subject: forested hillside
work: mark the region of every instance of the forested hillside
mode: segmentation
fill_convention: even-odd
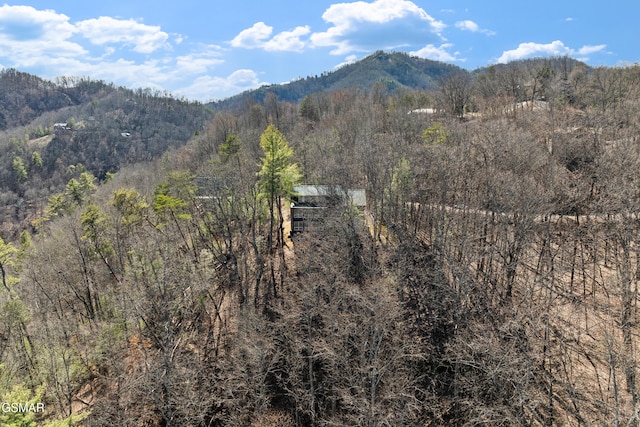
[[[325,72],[320,75],[301,78],[285,84],[275,84],[248,91],[226,99],[211,103],[210,106],[217,111],[230,110],[241,108],[252,102],[265,103],[272,102],[273,96],[280,101],[299,102],[309,94],[325,91],[334,91],[344,89],[358,89],[368,92],[376,85],[383,87],[390,92],[402,89],[409,89],[432,90],[437,88],[439,79],[452,73],[469,72],[451,64],[419,58],[400,52],[387,52],[379,51],[359,61],[346,64],[332,71]]]
[[[59,78],[56,83],[10,69],[0,72],[0,145],[0,228],[5,236],[13,237],[28,226],[38,212],[42,213],[49,196],[64,189],[68,181],[86,170],[102,182],[109,173],[116,173],[121,166],[159,157],[169,149],[183,146],[193,135],[202,129],[205,121],[212,117],[212,112],[202,105],[172,98],[168,95],[147,90],[134,91],[86,78]]]
[[[216,114],[185,147],[170,151],[160,159],[123,167],[100,186],[92,170],[82,168],[49,200],[32,233],[22,233],[20,240],[1,242],[0,385],[3,401],[44,402],[45,412],[21,414],[0,413],[1,425],[50,425],[56,420],[90,426],[302,426],[639,425],[638,318],[640,167],[640,66],[590,69],[578,62],[564,58],[508,64],[474,73],[453,73],[440,79],[437,90],[339,90],[308,95],[301,104],[276,100]],[[363,212],[338,197],[319,211],[315,230],[289,235],[288,218],[294,184],[367,189],[367,207]]]

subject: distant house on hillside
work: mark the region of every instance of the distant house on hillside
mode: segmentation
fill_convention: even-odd
[[[418,108],[420,109],[415,109],[408,112],[407,114],[411,115],[412,114],[419,114],[434,115],[439,113],[439,110],[438,110],[434,108]]]
[[[54,123],[54,133],[57,135],[70,134],[72,130],[70,126],[66,122],[64,123]]]
[[[366,207],[366,191],[363,189],[352,189],[344,191],[340,186],[316,185],[303,185],[294,187],[295,195],[291,204],[291,227],[292,233],[300,232],[320,228],[321,224],[328,214],[328,209],[343,204],[352,206],[362,210]]]

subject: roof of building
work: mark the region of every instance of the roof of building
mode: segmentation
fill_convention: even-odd
[[[328,196],[332,193],[329,186],[325,185],[300,185],[298,186],[294,186],[294,193],[299,196],[312,197]],[[335,189],[339,189],[339,187],[333,187],[335,192]]]
[[[340,186],[316,185],[300,185],[294,187],[294,192],[297,196],[308,197],[321,197],[344,194],[344,192]],[[349,189],[346,194],[354,205],[359,206],[366,206],[366,191],[363,189]]]
[[[418,108],[420,109],[415,109],[408,112],[408,114],[435,114],[439,111],[437,109],[433,108]]]
[[[362,189],[353,189],[347,191],[349,197],[351,201],[355,206],[359,207],[363,207],[367,205],[366,198],[366,190]]]

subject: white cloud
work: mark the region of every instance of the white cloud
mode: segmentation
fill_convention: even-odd
[[[209,56],[210,55],[190,54],[178,56],[176,59],[177,70],[181,73],[189,73],[194,74],[207,72],[211,68],[224,62],[222,59]]]
[[[134,88],[144,88],[169,89],[174,93],[187,96],[191,99],[207,101],[227,88],[240,87],[254,84],[254,79],[247,77],[247,73],[243,71],[235,73],[226,78],[211,78],[206,74],[213,74],[216,68],[224,63],[223,51],[220,47],[213,45],[200,45],[195,52],[175,56],[161,56],[143,61],[121,58],[114,61],[107,58],[97,61],[89,61],[84,58],[59,58],[48,64],[50,70],[65,70],[59,74],[70,75],[90,76],[96,79],[100,79]],[[194,85],[203,78],[215,80],[219,85],[212,84],[199,90],[186,91],[175,89],[180,87]],[[225,92],[225,96],[237,93],[238,92]],[[260,86],[256,83],[253,87]]]
[[[201,101],[208,101],[215,97],[222,97],[229,96],[250,88],[258,87],[262,85],[254,72],[246,70],[239,70],[226,77],[210,77],[215,71],[215,67],[223,62],[221,58],[200,57],[194,54],[175,57],[166,57],[155,59],[150,59],[141,62],[133,60],[120,58],[116,60],[87,61],[83,58],[73,58],[65,57],[51,58],[47,64],[48,70],[56,70],[51,78],[57,75],[90,76],[94,79],[99,79],[133,88],[152,88],[161,90],[170,89],[172,93]]]
[[[146,25],[136,21],[102,17],[73,23],[68,16],[52,10],[38,10],[30,6],[5,6],[0,6],[0,61],[3,67],[12,67],[52,79],[57,76],[87,76],[130,87],[169,89],[208,79],[212,81],[205,91],[194,90],[188,94],[193,99],[205,100],[222,93],[226,96],[234,94],[234,88],[257,87],[260,83],[255,75],[244,71],[235,72],[228,77],[202,77],[213,72],[223,61],[223,49],[214,45],[185,46],[184,38],[177,34],[170,36],[158,26]],[[285,32],[278,43],[292,45],[291,39],[300,32],[294,30],[289,38]],[[140,60],[134,53],[151,54],[155,56]],[[174,49],[162,49],[170,46],[170,38]],[[179,45],[181,53],[174,52]]]
[[[302,38],[311,32],[309,26],[299,26],[291,31],[284,31],[270,38],[273,32],[273,27],[267,25],[263,22],[258,22],[251,27],[242,31],[230,42],[231,46],[248,49],[263,49],[267,51],[301,51],[305,48],[305,43]]]
[[[473,32],[477,32],[480,31],[480,27],[474,22],[470,20],[463,20],[465,21],[460,21],[456,22],[455,27],[459,29]]]
[[[302,51],[305,46],[305,42],[301,41],[301,37],[305,36],[311,32],[310,28],[307,26],[300,26],[291,31],[285,31],[278,34],[264,44],[264,49],[268,51]]]
[[[37,10],[30,6],[11,6],[6,4],[0,7],[0,31],[3,35],[8,36],[20,41],[33,40],[42,40],[50,37],[56,40],[64,40],[71,36],[76,30],[74,26],[69,23],[69,18],[65,15],[57,13],[51,10]]]
[[[603,51],[606,47],[606,44],[603,44],[594,46],[586,45],[580,48],[577,52],[580,55],[588,55],[599,52]]]
[[[454,45],[445,43],[439,46],[435,46],[432,44],[428,44],[423,48],[417,51],[410,52],[410,54],[418,57],[432,60],[444,62],[448,62],[459,61],[460,59],[456,57],[457,53],[453,55],[446,50],[450,48]]]
[[[469,20],[465,20],[463,21],[459,21],[455,23],[455,27],[463,31],[468,31],[476,33],[483,33],[487,35],[495,35],[495,32],[485,29],[480,28],[478,24],[473,21]]]
[[[586,55],[595,53],[605,49],[606,45],[591,46],[587,45],[577,50],[571,48],[565,45],[562,41],[557,40],[547,44],[533,43],[535,42],[521,43],[516,49],[504,51],[497,61],[499,63],[504,63],[516,60],[537,56],[573,56],[577,54],[582,55]]]
[[[76,28],[69,22],[69,17],[50,10],[38,10],[29,6],[10,6],[6,4],[0,7],[0,56],[10,59],[13,67],[28,67],[43,57],[59,56],[74,57],[88,53],[82,46],[68,40],[76,32]]]
[[[235,71],[227,77],[211,76],[201,76],[197,78],[188,86],[182,88],[175,91],[178,94],[191,99],[198,99],[204,102],[213,100],[213,96],[208,94],[216,94],[217,99],[228,97],[246,90],[257,88],[267,83],[261,82],[257,74],[253,70],[245,69],[241,69]]]
[[[441,31],[446,27],[444,23],[437,21],[414,3],[407,0],[375,0],[369,3],[362,1],[333,4],[325,11],[322,17],[326,22],[333,25],[326,31],[311,34],[311,40],[316,47],[333,47],[332,54],[339,55],[360,51],[365,51],[382,48],[387,49],[423,43],[435,37],[441,39]]]
[[[151,53],[165,46],[169,36],[166,32],[161,31],[160,27],[147,25],[138,22],[134,20],[120,20],[103,16],[96,19],[91,19],[78,22],[76,26],[79,32],[92,43],[97,45],[114,44],[120,43],[133,46],[135,52],[147,54]]]
[[[101,79],[109,82],[113,82],[131,87],[158,87],[160,84],[168,82],[172,77],[171,71],[174,69],[175,64],[168,64],[158,60],[149,60],[141,62],[120,58],[115,61],[106,61],[92,62],[76,58],[65,58],[61,57],[53,59],[48,65],[51,69],[58,70],[67,70],[61,75],[90,76],[96,79]]]
[[[258,48],[264,45],[265,40],[272,34],[273,27],[267,25],[263,22],[258,22],[251,27],[242,31],[230,42],[231,46],[249,49]]]

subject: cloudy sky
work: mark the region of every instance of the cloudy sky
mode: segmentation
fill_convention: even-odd
[[[268,83],[281,83],[334,69],[342,64],[360,59],[379,49],[405,51],[417,56],[447,62],[469,69],[528,57],[569,55],[595,66],[631,64],[640,61],[640,50],[635,47],[639,34],[640,1],[632,0],[610,3],[592,0],[573,2],[558,0],[515,1],[439,0],[368,0],[339,3],[325,0],[245,0],[223,1],[182,0],[178,1],[136,0],[81,1],[75,0],[32,0],[21,3],[11,3],[0,6],[0,65],[52,79],[58,76],[84,76],[133,88],[146,87],[169,91],[175,95],[205,102],[226,97]]]

